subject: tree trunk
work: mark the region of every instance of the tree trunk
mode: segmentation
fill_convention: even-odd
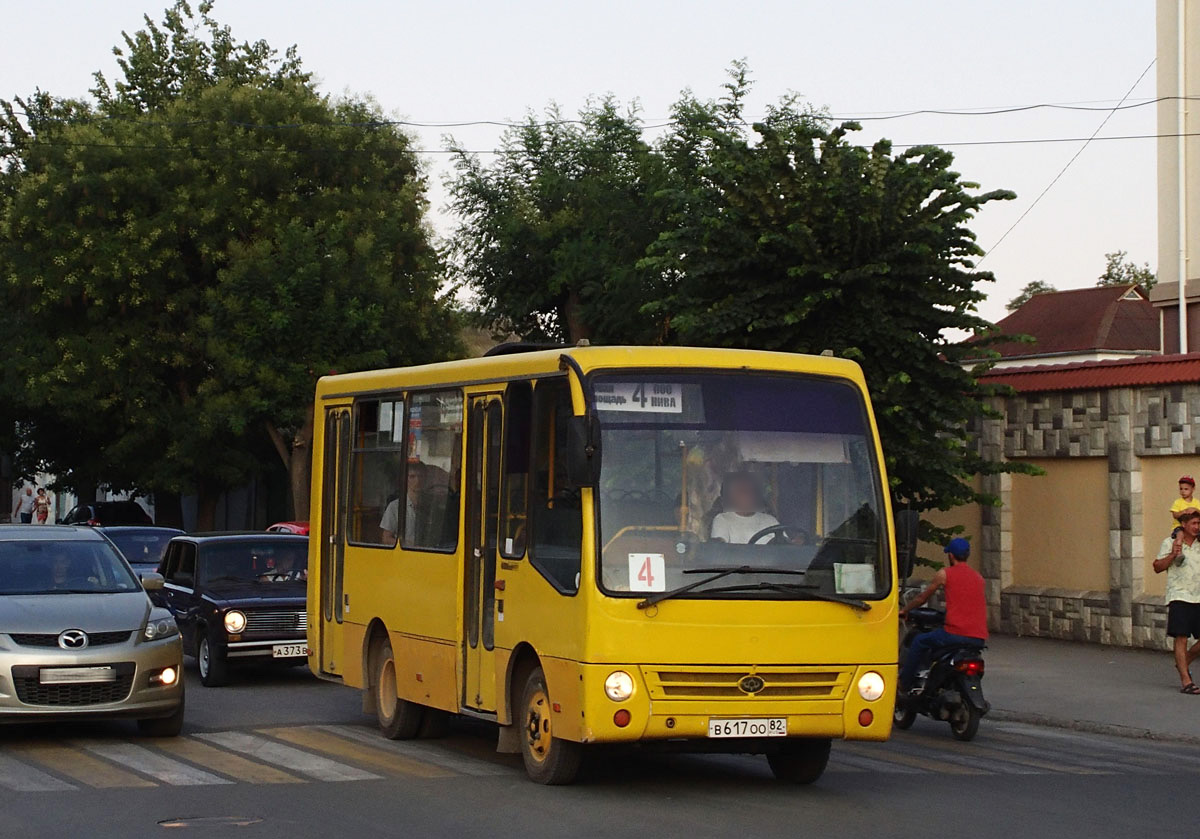
[[[209,532],[216,529],[216,511],[220,495],[220,491],[206,482],[202,482],[197,489],[197,514],[195,531],[200,532]]]
[[[583,339],[592,339],[592,328],[582,319],[581,306],[578,294],[575,290],[571,290],[560,311],[561,322],[566,331],[567,342],[573,346]]]
[[[313,413],[308,411],[302,426],[290,441],[271,423],[267,422],[267,432],[288,473],[292,507],[292,519],[299,521],[308,521],[310,508],[311,474],[311,444],[313,436]]]

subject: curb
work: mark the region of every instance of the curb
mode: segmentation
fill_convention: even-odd
[[[1127,738],[1191,744],[1200,746],[1200,736],[1181,734],[1175,734],[1136,727],[1082,720],[1075,720],[1053,717],[1036,713],[1003,710],[994,708],[987,713],[986,719],[1062,729],[1095,734]]]

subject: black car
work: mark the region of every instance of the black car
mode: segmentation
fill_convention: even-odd
[[[72,508],[58,523],[66,525],[153,525],[153,520],[143,507],[134,500],[121,500],[117,501],[97,501],[81,503]]]
[[[185,534],[183,530],[176,528],[153,526],[135,526],[120,525],[97,528],[113,542],[135,571],[140,576],[144,573],[157,571],[165,554],[166,547],[173,537]]]
[[[203,685],[218,686],[228,682],[230,662],[274,662],[291,665],[306,663],[308,654],[306,601],[308,537],[288,534],[256,532],[177,535],[168,545],[159,571],[165,579],[164,589],[153,594],[157,602],[171,611],[182,633],[185,653],[196,657]]]

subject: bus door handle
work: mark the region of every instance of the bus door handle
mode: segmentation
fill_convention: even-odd
[[[494,586],[495,590],[500,591],[505,591],[506,584],[504,579],[498,579],[494,581]]]

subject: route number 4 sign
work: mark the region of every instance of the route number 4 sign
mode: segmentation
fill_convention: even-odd
[[[664,554],[644,553],[630,553],[628,557],[629,563],[629,590],[637,592],[659,592],[666,590]]]

